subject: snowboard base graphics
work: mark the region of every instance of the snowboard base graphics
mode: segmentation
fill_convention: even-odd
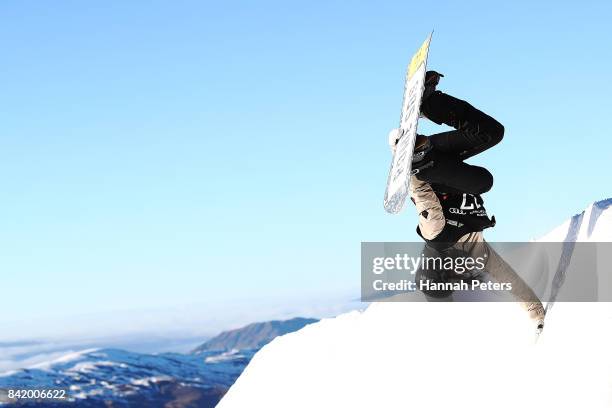
[[[407,69],[402,107],[400,119],[399,136],[388,178],[384,201],[384,208],[388,213],[396,214],[400,212],[408,195],[411,172],[412,157],[416,138],[418,121],[420,112],[420,106],[425,83],[426,63],[432,34],[430,34],[412,58]]]

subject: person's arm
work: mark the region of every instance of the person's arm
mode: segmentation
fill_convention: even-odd
[[[539,298],[528,285],[514,270],[484,239],[482,232],[474,232],[461,237],[457,244],[457,249],[468,254],[471,258],[483,257],[487,258],[485,270],[494,279],[498,282],[507,283],[511,283],[511,288],[510,293],[515,300],[521,303],[524,310],[528,312],[530,318],[536,326],[538,333],[542,331],[544,324],[545,311]]]
[[[487,244],[489,256],[487,264],[487,271],[499,282],[507,282],[512,284],[512,288],[511,293],[521,304],[524,310],[528,312],[529,316],[536,325],[538,332],[541,332],[544,326],[545,310],[539,298],[517,273],[513,269],[513,268],[504,261],[502,257],[498,254]]]
[[[441,233],[445,226],[446,221],[444,216],[442,207],[438,198],[429,183],[420,180],[412,176],[410,182],[410,196],[416,208],[419,218],[419,227],[421,234],[425,239],[429,240],[433,239]]]

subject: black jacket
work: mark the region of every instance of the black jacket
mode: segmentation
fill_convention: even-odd
[[[484,202],[481,196],[477,194],[459,193],[443,193],[435,191],[437,197],[442,207],[445,220],[445,226],[440,234],[433,239],[429,240],[424,238],[421,233],[419,227],[417,227],[417,233],[425,240],[429,243],[442,248],[447,247],[455,243],[463,236],[469,233],[481,231],[495,225],[495,217],[489,218],[484,206]]]

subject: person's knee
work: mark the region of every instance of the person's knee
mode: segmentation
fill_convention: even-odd
[[[491,140],[490,141],[491,146],[493,146],[501,142],[504,136],[504,132],[505,130],[503,125],[497,121],[493,119],[490,132],[490,136]]]
[[[491,190],[494,181],[493,176],[488,170],[482,167],[474,166],[470,166],[472,167],[470,175],[471,182],[469,188],[466,188],[465,191],[471,194],[482,194],[487,192]]]
[[[486,192],[490,191],[493,185],[494,181],[493,175],[486,169],[482,168],[481,171],[482,173],[480,177],[479,176],[480,184],[478,190],[478,194],[482,194]]]

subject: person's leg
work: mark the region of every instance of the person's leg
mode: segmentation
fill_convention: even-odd
[[[456,129],[455,131],[445,132],[430,136],[430,141],[435,150],[456,156],[462,160],[469,158],[497,144],[502,140],[504,133],[504,127],[498,121],[474,107],[465,101],[438,91],[434,91],[422,104],[421,111],[427,118],[439,124],[446,124]]]
[[[445,155],[437,154],[433,156],[434,165],[417,173],[416,177],[420,180],[436,185],[445,186],[441,189],[449,193],[456,192],[474,194],[482,194],[490,190],[493,184],[493,176],[488,170],[482,167],[467,164],[451,156]]]

